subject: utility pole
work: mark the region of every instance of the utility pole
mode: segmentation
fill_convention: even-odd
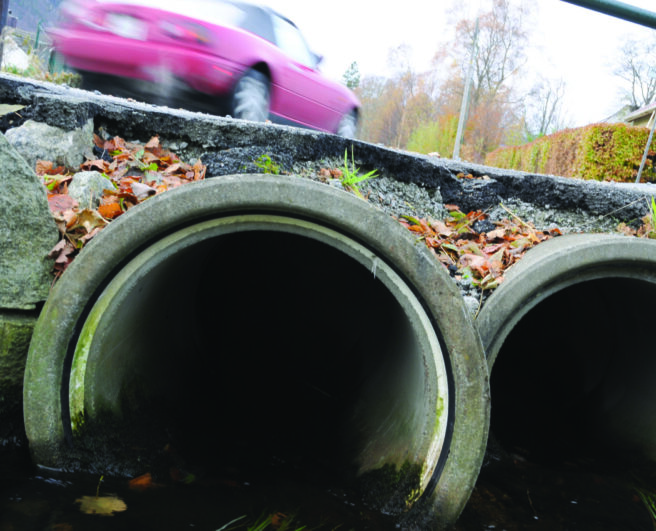
[[[459,160],[459,156],[460,146],[462,139],[464,127],[467,119],[468,112],[470,88],[473,76],[473,69],[478,51],[477,42],[479,26],[479,20],[477,16],[475,27],[474,36],[470,55],[470,59],[462,102],[460,112],[457,131],[454,146],[452,159]]]
[[[7,22],[8,9],[9,5],[9,0],[0,0],[0,31],[6,26]]]
[[[4,29],[6,25],[7,21],[7,17],[9,2],[9,0],[0,0],[0,70],[2,67],[3,58],[4,50]]]

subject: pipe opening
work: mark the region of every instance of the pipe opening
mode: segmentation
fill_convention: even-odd
[[[561,460],[568,456],[619,455],[656,459],[656,387],[653,382],[656,371],[653,332],[653,302],[656,296],[656,283],[632,278],[604,278],[579,283],[563,289],[543,300],[525,315],[512,330],[501,347],[491,372],[491,394],[492,398],[491,431],[505,449],[527,450],[535,457],[550,460]]]
[[[228,469],[246,474],[269,469],[271,474],[343,489],[375,473],[372,497],[393,513],[405,510],[433,475],[446,436],[448,387],[436,336],[418,301],[382,262],[365,268],[362,256],[349,255],[327,236],[292,223],[294,230],[268,218],[266,224],[211,222],[170,237],[170,241],[137,257],[109,284],[90,312],[78,341],[68,390],[72,428],[78,444],[88,445],[95,431],[106,439],[109,432],[128,431],[130,436],[111,436],[128,442],[119,451],[142,463],[171,459],[162,450],[172,451],[190,469],[197,467],[220,473]],[[279,224],[279,230],[263,230]]]

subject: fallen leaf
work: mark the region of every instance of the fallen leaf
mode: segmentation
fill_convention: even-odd
[[[154,486],[151,473],[146,473],[142,475],[134,478],[129,481],[129,488],[135,490],[146,490]]]
[[[78,206],[78,202],[67,194],[52,194],[48,196],[48,202],[51,212],[56,213],[63,212],[69,209],[74,208]]]
[[[117,497],[118,496],[84,496],[76,500],[76,503],[81,503],[80,510],[86,514],[94,514],[104,516],[113,516],[115,512],[121,512],[126,510],[127,506],[124,501]]]
[[[78,224],[83,227],[88,234],[97,227],[103,227],[108,223],[97,211],[89,209],[84,209],[79,213],[78,218]]]
[[[115,218],[124,212],[118,202],[114,202],[107,204],[103,204],[98,207],[98,213],[103,217],[110,220]]]
[[[134,195],[136,196],[139,201],[142,201],[148,197],[156,194],[156,190],[152,187],[142,183],[138,182],[134,182],[131,187]]]

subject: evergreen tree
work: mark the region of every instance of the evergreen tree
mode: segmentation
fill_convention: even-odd
[[[360,84],[360,74],[357,62],[354,60],[343,75],[342,81],[346,86],[352,90],[355,90]]]

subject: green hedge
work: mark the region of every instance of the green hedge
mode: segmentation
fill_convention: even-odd
[[[604,124],[591,125],[574,129],[567,129],[538,139],[526,145],[499,148],[486,156],[485,164],[494,167],[514,169],[530,172],[604,181],[634,182],[637,174],[649,134],[649,129],[621,124]],[[656,157],[652,142],[641,181],[646,182],[656,182],[656,172],[654,168]]]

